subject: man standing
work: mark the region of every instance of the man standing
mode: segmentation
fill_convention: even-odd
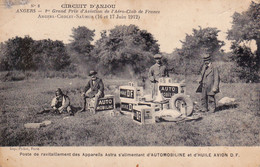
[[[51,105],[52,109],[60,114],[68,112],[71,115],[73,115],[73,113],[70,106],[70,100],[68,96],[63,94],[63,93],[60,88],[58,88],[55,93],[55,96],[52,100]]]
[[[215,94],[217,94],[219,91],[219,85],[220,79],[218,71],[218,69],[212,64],[210,55],[208,53],[204,53],[202,56],[204,61],[203,67],[202,68],[201,75],[199,79],[200,86],[198,88],[196,92],[202,93],[201,94],[201,111],[204,112],[215,112],[216,107]]]
[[[82,94],[83,98],[83,107],[81,111],[82,112],[84,112],[86,109],[86,102],[87,98],[94,98],[94,110],[96,110],[97,106],[98,99],[104,97],[104,85],[102,79],[101,79],[96,76],[97,74],[97,72],[95,71],[90,71],[89,75],[91,78],[88,82],[84,89],[84,93]]]
[[[160,77],[169,77],[168,72],[166,68],[166,66],[162,65],[162,63],[161,58],[162,60],[162,55],[158,54],[157,53],[154,57],[154,58],[156,61],[156,63],[152,66],[151,66],[149,70],[148,77],[152,85],[152,98],[154,99],[157,94],[158,90],[158,81]]]

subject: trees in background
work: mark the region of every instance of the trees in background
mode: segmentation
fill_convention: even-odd
[[[96,58],[93,55],[92,57],[91,51],[93,50],[94,46],[92,43],[94,39],[95,34],[95,30],[91,30],[84,26],[79,26],[76,28],[72,28],[72,33],[71,38],[72,38],[71,42],[67,45],[67,50],[70,56],[72,65],[74,66],[79,73],[87,73],[87,72],[90,68],[92,69],[95,65]]]
[[[38,40],[33,40],[30,36],[23,37],[15,37],[1,44],[0,58],[1,70],[20,70],[59,71],[74,66],[78,72],[88,72],[88,70],[93,69],[99,70],[105,74],[115,74],[119,72],[126,72],[132,75],[137,74],[142,74],[146,76],[147,70],[154,62],[153,55],[159,52],[159,46],[153,35],[145,30],[141,30],[137,26],[133,25],[126,26],[122,25],[123,26],[118,26],[108,31],[102,31],[100,39],[96,41],[95,46],[91,44],[95,35],[95,30],[89,30],[87,27],[81,26],[72,29],[72,39],[70,43],[66,45],[61,41],[48,39]]]
[[[256,3],[252,1],[247,11],[240,13],[235,12],[232,17],[233,19],[232,23],[232,27],[227,33],[227,39],[232,40],[232,44],[231,48],[233,53],[232,60],[236,62],[237,66],[237,70],[240,74],[240,78],[245,80],[250,83],[251,81],[255,82],[259,81],[260,55],[260,3]],[[250,48],[245,44],[251,41],[256,41],[257,50],[253,53]]]
[[[35,40],[28,36],[23,37],[17,37],[10,39],[4,43],[1,44],[0,62],[1,66],[1,70],[20,70],[24,71],[29,70],[60,70],[64,69],[70,65],[70,58],[67,53],[64,45],[62,41],[44,40],[35,41]]]
[[[34,51],[33,61],[35,64],[35,70],[52,70],[57,71],[65,69],[65,68],[70,66],[71,60],[70,62],[70,58],[67,52],[64,43],[61,41],[57,41],[59,40],[54,41],[49,39],[45,39],[43,40],[35,41],[34,46],[35,50]]]
[[[1,53],[0,57],[1,65],[2,70],[29,70],[34,69],[35,65],[33,62],[33,56],[34,48],[33,50],[34,41],[31,37],[27,36],[23,38],[17,36],[9,40],[4,43],[1,44]]]
[[[233,45],[232,48],[233,52],[233,56],[231,58],[236,64],[237,65],[235,69],[235,70],[239,75],[240,79],[241,79],[247,82],[258,82],[259,80],[259,69],[260,63],[259,58],[260,57],[253,53],[252,53],[250,48],[244,45],[241,46],[237,45]]]
[[[168,63],[175,67],[175,71],[176,73],[185,74],[196,74],[199,72],[201,61],[201,54],[204,50],[210,54],[214,56],[212,57],[220,56],[221,52],[220,48],[225,45],[224,41],[219,40],[218,37],[218,33],[221,31],[216,28],[209,28],[211,27],[203,28],[199,27],[199,29],[194,29],[192,30],[192,34],[186,34],[185,40],[181,41],[182,45],[181,49],[176,49],[174,52],[175,57],[175,61],[172,61]]]
[[[247,11],[240,13],[235,12],[232,17],[233,18],[232,23],[232,27],[227,33],[227,38],[228,40],[232,40],[234,44],[243,44],[246,42],[254,40],[256,42],[257,48],[256,53],[259,57],[260,55],[260,7],[260,3],[256,3],[252,1]]]
[[[93,39],[95,35],[95,30],[91,30],[84,26],[79,26],[76,28],[72,28],[72,36],[71,34],[72,39],[70,45],[71,49],[72,49],[79,54],[84,54],[86,57],[91,52],[94,46],[90,43],[95,39]]]
[[[99,66],[102,66],[104,74],[108,73],[113,74],[120,72],[127,71],[134,73],[132,74],[137,74],[144,73],[149,67],[153,62],[153,55],[159,52],[159,46],[157,42],[158,41],[154,39],[153,35],[145,30],[140,30],[137,26],[133,25],[126,26],[121,24],[121,26],[117,26],[109,31],[108,33],[105,31],[101,32],[101,38],[96,41],[92,54],[96,56],[99,60]]]

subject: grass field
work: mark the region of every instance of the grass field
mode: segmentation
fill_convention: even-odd
[[[59,87],[67,93],[71,100],[71,104],[79,110],[81,105],[80,95],[82,90],[86,83],[86,79],[78,78],[69,79],[63,78],[43,79],[32,79],[17,81],[12,81],[0,82],[0,104],[1,108],[0,127],[0,145],[3,146],[260,146],[260,127],[259,94],[259,84],[249,84],[239,83],[227,84],[221,83],[220,88],[221,92],[216,96],[218,100],[224,96],[237,98],[236,105],[224,108],[220,106],[217,112],[212,114],[204,115],[202,119],[197,121],[183,122],[162,122],[150,125],[139,125],[133,122],[129,116],[123,115],[116,117],[110,117],[108,112],[99,112],[95,115],[88,113],[76,113],[75,116],[57,115],[51,113],[39,114],[35,114],[44,108],[48,108],[51,100],[54,95],[54,91]],[[116,78],[104,79],[105,87],[105,93],[115,95],[118,103],[118,90],[119,86],[127,84],[129,80]],[[199,101],[199,94],[194,93],[197,85],[190,77],[187,77],[187,91],[191,96],[194,101]],[[24,129],[24,123],[35,123],[44,121],[45,120],[53,121],[51,125],[37,129]]]

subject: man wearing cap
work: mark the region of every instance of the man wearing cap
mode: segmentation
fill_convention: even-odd
[[[95,71],[90,71],[89,75],[91,78],[88,82],[84,89],[84,93],[82,94],[83,98],[83,107],[81,111],[82,112],[84,112],[86,109],[86,99],[89,98],[94,98],[94,110],[96,110],[97,104],[98,99],[104,97],[104,85],[102,79],[98,78],[97,76],[97,72]]]
[[[215,96],[219,91],[219,85],[220,79],[219,75],[218,70],[211,61],[211,56],[207,53],[203,53],[202,57],[203,57],[204,62],[199,80],[199,82],[200,86],[198,88],[196,92],[202,93],[201,94],[201,111],[204,112],[215,112],[216,107]]]
[[[152,85],[152,98],[154,99],[157,94],[158,88],[158,82],[159,78],[164,77],[169,77],[168,72],[166,68],[166,66],[162,65],[162,63],[161,58],[162,60],[162,55],[160,54],[156,54],[154,57],[154,58],[156,61],[156,63],[152,66],[151,66],[149,70],[148,77]]]
[[[58,88],[55,93],[55,97],[52,100],[51,105],[52,109],[60,114],[68,112],[66,113],[69,113],[71,115],[73,115],[73,113],[70,106],[70,100],[68,96],[64,94],[63,93],[60,88]]]

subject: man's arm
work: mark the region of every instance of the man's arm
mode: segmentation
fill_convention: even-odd
[[[219,91],[219,85],[220,79],[218,69],[215,67],[213,67],[213,71],[214,79],[212,91],[215,93]]]
[[[198,79],[197,80],[201,85],[203,79],[203,77],[202,79],[203,75],[203,74],[205,70],[205,65],[203,65],[201,69],[201,72]]]
[[[149,69],[148,76],[149,80],[153,83],[155,82],[154,71],[152,67]]]
[[[69,100],[68,96],[63,96],[62,106],[57,109],[61,112],[68,107],[70,103],[70,98]]]
[[[164,76],[167,77],[169,77],[169,71],[167,67],[165,66],[164,72]]]
[[[63,96],[63,102],[62,106],[63,108],[67,108],[70,104],[70,100],[68,96]]]
[[[86,93],[90,88],[90,82],[89,80],[87,84],[84,88],[84,93]]]
[[[104,85],[102,79],[100,79],[99,84],[100,89],[99,90],[103,92],[104,90]]]
[[[104,85],[102,79],[100,79],[98,85],[99,83],[99,88],[97,96],[100,96],[103,91],[104,93]]]
[[[81,96],[84,97],[86,96],[86,92],[90,89],[90,82],[89,80],[86,86],[85,85],[83,92]]]
[[[51,106],[53,109],[58,109],[54,106],[57,104],[57,100],[56,97],[52,99]]]

